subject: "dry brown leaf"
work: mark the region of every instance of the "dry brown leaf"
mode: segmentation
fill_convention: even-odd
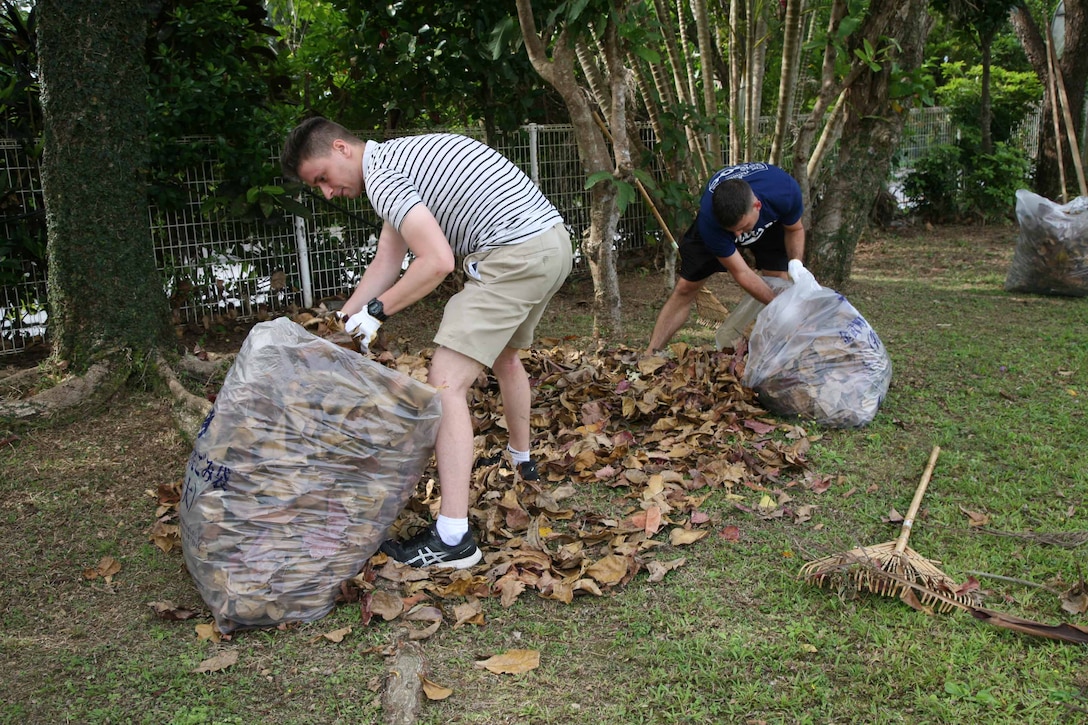
[[[628,571],[628,561],[627,557],[609,554],[596,561],[586,569],[586,574],[598,582],[605,585],[611,585],[621,581]]]
[[[496,674],[520,674],[537,668],[540,663],[540,654],[538,650],[513,649],[501,654],[495,655],[485,660],[475,662],[477,666]]]
[[[178,607],[169,599],[164,601],[152,602],[148,604],[159,618],[171,621],[180,621],[189,619],[196,615],[197,611]]]
[[[1076,615],[1088,613],[1088,588],[1082,581],[1060,596],[1061,604],[1061,608],[1068,613]]]
[[[479,599],[473,597],[464,603],[460,604],[454,606],[454,615],[455,621],[452,628],[456,629],[466,624],[485,625],[485,618],[482,609],[482,605]]]
[[[239,655],[237,649],[225,650],[219,654],[204,660],[195,668],[190,672],[197,673],[207,673],[221,671],[230,667],[237,663]]]
[[[347,626],[345,627],[321,634],[323,635],[320,636],[329,641],[336,643],[342,642],[346,636],[352,632],[352,626]]]
[[[404,611],[404,603],[400,597],[394,594],[384,590],[375,590],[371,595],[369,608],[372,613],[381,616],[384,621],[390,621],[398,617]]]
[[[423,691],[428,700],[435,701],[445,700],[453,694],[453,690],[437,684],[426,677],[421,675],[420,677],[422,684]]]
[[[214,643],[218,643],[223,639],[223,635],[219,631],[214,622],[210,623],[197,624],[194,628],[199,640],[209,640]]]
[[[661,562],[657,560],[652,560],[647,563],[647,569],[650,573],[649,582],[657,582],[662,581],[667,573],[685,564],[687,559],[682,557],[668,562]]]
[[[175,524],[168,524],[158,519],[152,526],[150,533],[150,540],[161,550],[167,554],[175,548],[180,546],[180,526]]]
[[[970,511],[961,506],[959,507],[961,512],[965,514],[969,519],[968,523],[969,527],[980,527],[988,525],[991,519],[989,515],[985,513]]]
[[[119,572],[121,568],[121,564],[111,556],[106,555],[102,557],[95,568],[91,569],[84,569],[83,576],[88,579],[93,579],[99,577],[108,579]]]
[[[689,545],[703,538],[707,535],[708,531],[706,530],[686,529],[677,527],[670,530],[670,543],[674,546]]]

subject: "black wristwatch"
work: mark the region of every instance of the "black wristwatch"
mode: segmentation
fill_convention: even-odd
[[[367,313],[381,322],[386,321],[388,316],[385,314],[383,303],[378,299],[374,297],[367,305]]]

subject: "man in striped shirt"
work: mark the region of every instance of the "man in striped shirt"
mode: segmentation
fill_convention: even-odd
[[[362,140],[337,123],[318,117],[306,120],[289,134],[280,160],[285,174],[321,191],[326,198],[367,196],[383,223],[374,257],[342,310],[346,330],[367,346],[384,320],[429,294],[462,262],[466,285],[446,303],[427,382],[438,390],[443,410],[434,452],[442,491],[440,513],[433,525],[405,541],[386,541],[380,548],[396,560],[416,566],[468,568],[482,559],[468,523],[469,488],[474,455],[468,392],[484,367],[490,367],[498,381],[509,435],[508,454],[523,479],[539,478],[530,455],[530,385],[517,353],[531,344],[536,326],[548,303],[572,270],[571,241],[560,213],[521,170],[491,147],[457,134],[427,134],[380,142]],[[413,259],[402,275],[403,260],[410,251]]]

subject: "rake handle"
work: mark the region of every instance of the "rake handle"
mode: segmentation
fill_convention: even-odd
[[[902,524],[901,530],[894,549],[894,554],[901,554],[906,548],[911,532],[914,520],[920,507],[921,502],[932,475],[940,450],[940,446],[934,446],[923,474]]]

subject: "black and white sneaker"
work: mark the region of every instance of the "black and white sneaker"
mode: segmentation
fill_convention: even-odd
[[[482,554],[476,544],[471,531],[466,532],[460,542],[455,545],[446,545],[437,532],[434,523],[406,541],[386,540],[379,549],[398,562],[415,567],[429,567],[464,569],[473,566],[481,560]]]
[[[514,467],[522,480],[529,481],[540,481],[540,476],[536,462],[532,459],[518,464]],[[494,465],[504,461],[501,453],[494,456],[486,457],[482,457],[478,459],[477,464],[482,465]]]

